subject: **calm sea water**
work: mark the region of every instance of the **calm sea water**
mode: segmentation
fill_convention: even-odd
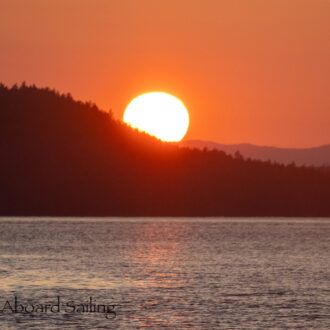
[[[157,327],[207,329],[246,329],[285,328],[330,329],[330,219],[230,219],[224,218],[176,219],[62,218],[0,218],[0,311],[0,329],[89,329]],[[116,316],[103,313],[105,307],[99,306],[99,311],[88,312],[98,305],[115,305]],[[13,312],[16,296],[18,305],[27,306],[28,313]],[[45,303],[54,306],[53,311],[45,311]],[[60,310],[55,306],[60,298]],[[95,306],[89,306],[90,298]]]

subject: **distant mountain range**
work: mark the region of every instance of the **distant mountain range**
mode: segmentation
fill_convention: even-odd
[[[180,142],[180,144],[187,147],[202,149],[206,148],[210,150],[214,149],[223,151],[229,154],[234,155],[238,150],[244,158],[249,158],[259,160],[268,161],[268,160],[284,164],[289,164],[294,162],[296,165],[317,166],[330,165],[330,145],[326,145],[309,148],[282,148],[266,146],[258,146],[246,143],[242,144],[221,144],[209,141],[195,140],[188,140]]]

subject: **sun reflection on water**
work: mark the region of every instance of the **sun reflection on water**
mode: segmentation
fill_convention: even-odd
[[[180,258],[181,252],[185,247],[184,241],[179,239],[184,233],[184,226],[160,226],[156,224],[148,224],[150,225],[141,226],[136,234],[142,239],[136,241],[129,257],[129,263],[134,264],[134,269],[139,272],[135,285],[148,292],[153,293],[152,299],[147,299],[141,302],[141,308],[148,312],[145,319],[138,318],[134,320],[142,327],[159,326],[168,326],[179,321],[180,317],[179,313],[174,313],[167,308],[179,303],[180,297],[171,294],[179,288],[184,286],[186,281],[185,275],[182,270],[186,261]],[[161,314],[158,313],[154,314],[149,311],[163,309]]]

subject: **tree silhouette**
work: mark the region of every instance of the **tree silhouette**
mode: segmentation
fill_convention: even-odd
[[[70,94],[61,94],[48,88],[41,89],[23,84],[19,87],[15,84],[11,89],[0,83],[0,215],[43,215],[62,216],[66,215],[117,216],[295,216],[330,216],[330,168],[297,167],[294,163],[289,165],[245,159],[238,153],[233,157],[221,151],[180,148],[176,143],[165,143],[129,127],[123,123],[114,119],[111,112],[100,111],[94,103],[75,101]]]

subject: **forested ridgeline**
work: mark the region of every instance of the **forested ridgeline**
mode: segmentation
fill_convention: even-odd
[[[69,94],[63,95],[47,88],[42,89],[24,85],[10,88],[0,85],[0,215],[99,216],[330,216],[330,171],[326,168],[297,167],[293,164],[284,165],[245,159],[238,154],[233,157],[222,152],[184,148],[172,143],[165,143],[137,131],[114,119],[111,112],[100,111],[94,104],[75,101]]]

